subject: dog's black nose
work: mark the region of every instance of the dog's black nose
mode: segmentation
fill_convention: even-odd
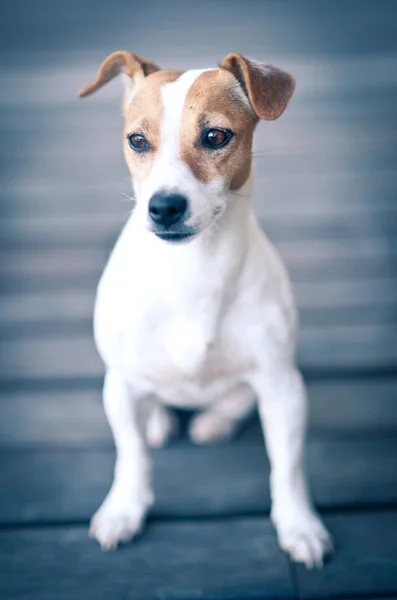
[[[148,208],[151,219],[157,224],[167,228],[179,222],[186,212],[188,204],[187,200],[184,196],[177,194],[165,194],[159,193],[152,196],[149,202],[149,206]]]

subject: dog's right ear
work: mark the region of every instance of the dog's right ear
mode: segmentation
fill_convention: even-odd
[[[125,95],[128,99],[134,88],[143,78],[152,73],[161,69],[158,66],[144,58],[136,54],[131,53],[127,51],[116,51],[107,57],[101,65],[94,80],[81,89],[78,93],[78,97],[82,98],[91,94],[104,85],[119,74],[123,73],[126,86]]]
[[[295,80],[292,75],[275,67],[257,62],[250,59],[239,54],[234,53],[228,55],[222,62],[220,66],[233,74],[251,103],[252,108],[258,119],[271,120],[277,119],[284,111],[293,93],[295,85]]]

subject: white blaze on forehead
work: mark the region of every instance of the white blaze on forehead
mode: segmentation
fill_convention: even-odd
[[[166,151],[168,156],[171,152],[175,157],[178,152],[178,145],[180,125],[184,106],[189,89],[201,74],[212,69],[200,69],[195,70],[188,70],[175,81],[164,85],[161,90],[161,96],[163,108],[163,119],[161,137],[161,141],[162,149]]]

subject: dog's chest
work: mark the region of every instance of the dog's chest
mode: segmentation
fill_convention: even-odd
[[[104,273],[98,292],[95,314],[95,335],[98,348],[107,366],[118,370],[126,381],[137,382],[172,403],[177,398],[183,398],[185,403],[199,404],[227,391],[237,381],[241,381],[243,372],[247,370],[247,344],[241,343],[245,329],[234,284],[234,267],[238,262],[232,253],[226,252],[214,256],[189,246],[179,251],[167,247],[161,252],[139,247],[128,248],[132,237],[124,236],[116,248]],[[144,260],[139,259],[139,253],[144,253]]]
[[[99,306],[97,317],[97,341],[105,361],[122,372],[124,378],[134,383],[140,381],[158,395],[170,403],[190,406],[201,405],[228,391],[240,377],[247,365],[240,354],[234,330],[228,325],[226,316],[219,309],[218,298],[209,295],[184,303],[162,302],[158,299],[134,300],[129,303],[126,295],[122,302],[113,298],[112,320],[105,318],[106,308]],[[114,301],[118,306],[115,312]]]
[[[137,336],[133,342],[133,352],[128,351],[128,338],[126,338],[127,350],[124,356],[134,356],[134,361],[139,370],[140,375],[152,384],[159,396],[173,403],[180,401],[184,403],[201,404],[203,400],[210,401],[213,394],[221,393],[220,388],[235,379],[236,375],[242,367],[242,361],[236,360],[238,353],[231,336],[224,329],[222,321],[214,322],[212,315],[202,314],[196,315],[188,314],[184,315],[178,314],[157,324],[153,327],[143,327],[141,334]]]

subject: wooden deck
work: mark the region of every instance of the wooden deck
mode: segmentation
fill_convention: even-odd
[[[250,598],[366,599],[397,596],[397,173],[395,161],[397,146],[397,2],[348,0],[341,3],[301,1],[226,2],[227,10],[208,0],[189,5],[181,0],[172,3],[94,2],[36,0],[16,0],[6,3],[0,25],[1,236],[0,245],[0,599],[53,600],[127,599],[140,600],[246,600]],[[311,417],[307,462],[314,498],[336,542],[336,555],[321,571],[310,572],[289,562],[279,549],[269,518],[268,464],[257,419],[253,419],[231,444],[201,448],[190,445],[184,434],[166,449],[153,452],[156,499],[144,537],[114,553],[103,553],[87,535],[88,522],[111,484],[114,448],[100,401],[103,368],[93,345],[91,318],[95,287],[113,243],[132,204],[123,196],[131,191],[120,145],[119,85],[113,83],[91,100],[77,102],[74,92],[87,82],[106,53],[122,47],[133,49],[165,66],[188,68],[212,65],[233,49],[284,67],[297,75],[298,87],[290,108],[280,120],[257,129],[255,205],[264,226],[284,257],[292,276],[301,315],[302,331],[298,357],[309,386]]]

